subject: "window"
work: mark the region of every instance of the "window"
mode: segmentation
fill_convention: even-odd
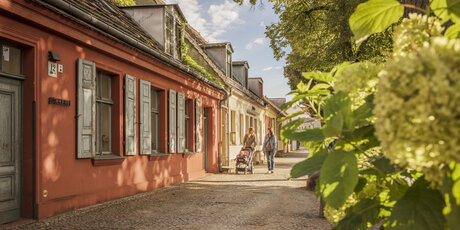
[[[244,85],[247,89],[248,85],[248,70],[246,67],[245,69],[244,84]]]
[[[181,23],[177,20],[175,20],[175,18],[172,14],[168,13],[167,13],[165,17],[165,52],[177,59],[181,59],[182,57],[181,53],[182,33],[182,28]]]
[[[191,142],[189,139],[191,135],[190,136],[190,132],[194,129],[192,127],[192,123],[190,120],[190,113],[192,110],[191,106],[193,101],[194,100],[188,99],[185,102],[185,143],[186,149],[185,151],[187,152],[191,150],[192,150]]]
[[[176,21],[175,28],[175,45],[174,43],[175,57],[177,59],[181,59],[182,56],[181,53],[182,33],[182,28],[180,23]]]
[[[244,132],[244,115],[241,113],[240,112],[239,125],[240,141],[241,144],[243,144]]]
[[[260,138],[259,132],[257,119],[254,119],[254,131],[256,135],[256,139],[257,138],[261,139]],[[259,142],[260,144],[260,139]]]
[[[2,49],[0,67],[0,72],[17,75],[21,75],[22,73],[22,59],[23,53],[21,49],[5,44],[0,43],[1,51]]]
[[[166,18],[165,16],[166,22],[165,21],[166,27],[166,31],[165,48],[165,52],[171,55],[173,55],[173,43],[172,45],[173,39],[173,31],[174,33],[173,27],[174,21],[173,17],[169,14],[166,14]]]
[[[160,93],[157,89],[153,88],[151,88],[151,133],[152,131],[151,138],[151,145],[152,153],[158,153],[159,151],[159,125],[160,107],[159,103],[160,101],[159,99]]]
[[[236,120],[235,121],[236,117],[236,113],[235,111],[231,111],[231,116],[230,120],[231,124],[231,132],[230,137],[231,141],[230,139],[232,145],[236,145],[236,122],[235,124]]]
[[[226,75],[227,77],[231,77],[232,75],[231,71],[232,65],[231,52],[227,52],[226,61]]]
[[[112,82],[110,74],[101,71],[97,71],[96,88],[97,90],[96,95],[96,155],[106,155],[112,153],[112,116],[112,107],[114,103],[112,99]]]

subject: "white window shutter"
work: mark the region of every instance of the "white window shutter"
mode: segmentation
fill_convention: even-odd
[[[127,74],[125,76],[125,155],[136,155],[136,141],[137,143],[136,136],[136,78]]]
[[[140,152],[141,155],[147,155],[151,154],[151,138],[152,134],[151,125],[151,91],[150,82],[142,80],[139,81],[140,87],[140,91],[139,89],[140,96],[139,100],[140,108]]]
[[[184,93],[178,92],[177,95],[177,129],[178,139],[177,152],[180,153],[184,153],[185,151],[185,101],[185,97]]]
[[[175,91],[171,89],[169,91],[169,153],[176,153],[177,147],[177,129],[176,124],[177,126],[176,107],[176,91]]]
[[[95,84],[96,72],[95,63],[82,59],[78,59],[78,81],[77,88],[78,92],[77,121],[77,158],[91,158],[95,156],[95,125],[96,115],[95,102],[96,98],[95,91]]]
[[[199,99],[196,99],[195,110],[196,127],[195,132],[196,130],[196,134],[195,151],[197,152],[201,152],[202,150],[202,144],[201,146],[202,140],[202,132],[201,107],[201,103]]]

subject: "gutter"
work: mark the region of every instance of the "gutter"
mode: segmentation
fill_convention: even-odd
[[[62,10],[86,22],[95,26],[105,32],[115,37],[144,52],[153,56],[166,64],[171,65],[179,69],[183,72],[194,76],[198,79],[207,84],[227,94],[228,92],[221,86],[200,75],[190,68],[172,59],[168,56],[138,41],[132,37],[128,35],[121,32],[115,28],[101,21],[89,14],[66,2],[62,0],[43,0],[46,2],[61,10]]]

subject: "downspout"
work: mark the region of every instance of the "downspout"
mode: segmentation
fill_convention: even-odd
[[[33,219],[38,219],[37,200],[36,202],[37,190],[36,186],[37,184],[37,177],[36,179],[37,174],[36,169],[37,169],[36,162],[36,101],[34,100],[32,104],[32,117],[33,115],[32,122],[33,122],[32,126],[32,151],[33,157],[32,155],[33,165],[32,163],[33,169],[33,195],[32,199],[33,207]]]
[[[225,93],[223,99],[219,101],[219,108],[221,112],[220,115],[220,124],[217,125],[220,127],[220,133],[221,139],[222,139],[222,103],[226,101],[232,94],[231,88],[229,93],[225,88],[224,90]],[[222,142],[220,139],[219,146],[220,144],[218,151],[218,159],[219,171],[220,173],[223,172],[222,161],[222,153],[223,149]]]
[[[121,32],[115,28],[101,21],[89,14],[81,10],[62,0],[44,0],[51,4],[59,9],[79,18],[87,23],[94,25],[103,31],[108,33],[121,40],[159,59],[167,64],[172,65],[177,68],[186,73],[192,74],[196,76],[199,76],[200,80],[219,89],[227,94],[227,91],[221,86],[211,81],[196,73],[189,68],[174,60],[171,60],[171,58],[160,51],[154,49],[136,40],[128,35]]]

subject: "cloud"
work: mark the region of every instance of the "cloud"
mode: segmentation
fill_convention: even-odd
[[[261,21],[259,25],[264,28],[266,27],[264,26],[266,26],[264,21]]]
[[[265,38],[263,37],[259,38],[257,38],[253,41],[247,44],[245,48],[249,50],[253,48],[255,44],[256,45],[263,45],[265,42]]]
[[[199,31],[204,38],[210,42],[221,42],[220,36],[232,28],[233,25],[238,24],[243,24],[244,22],[240,17],[240,6],[231,1],[227,0],[221,4],[211,4],[207,10],[204,10],[202,5],[196,0],[170,0],[169,3],[178,3],[186,18],[189,24]]]
[[[268,67],[263,69],[263,71],[278,70],[282,69],[284,67],[280,66],[276,66],[272,67]]]

